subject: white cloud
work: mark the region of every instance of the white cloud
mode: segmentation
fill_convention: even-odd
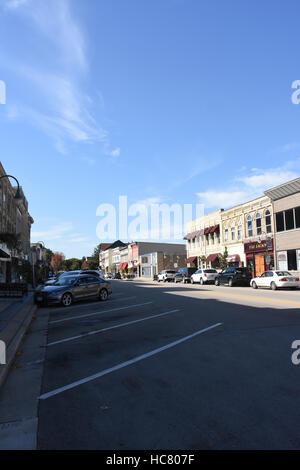
[[[81,29],[71,14],[70,4],[69,0],[52,0],[48,2],[44,0],[13,0],[5,3],[5,7],[15,14],[21,15],[25,19],[36,25],[40,33],[49,40],[45,44],[49,53],[54,53],[55,63],[48,66],[44,64],[42,69],[40,60],[36,61],[36,65],[28,65],[29,61],[25,59],[13,62],[12,58],[1,58],[2,64],[29,82],[32,93],[28,104],[12,104],[7,114],[8,119],[22,119],[41,129],[54,140],[57,150],[62,153],[67,153],[67,145],[69,141],[79,143],[101,142],[108,147],[108,133],[96,120],[92,113],[93,99],[85,93],[85,83],[82,79],[86,76],[87,68],[87,60],[85,42]],[[118,156],[120,152],[120,147],[111,151],[111,156]],[[30,56],[31,64],[33,55]]]
[[[265,169],[252,168],[247,175],[234,178],[232,181],[224,182],[230,189],[227,191],[221,190],[218,188],[211,188],[204,192],[197,193],[200,202],[204,204],[205,208],[213,209],[222,208],[228,208],[250,200],[254,199],[263,195],[265,190],[272,188],[293,179],[299,177],[300,171],[300,159],[286,162],[282,167]]]
[[[8,0],[4,3],[4,7],[7,9],[14,10],[27,3],[28,3],[29,0]]]
[[[109,155],[115,157],[120,155],[120,149],[119,147],[115,149],[110,152],[109,151]]]
[[[46,230],[42,231],[32,231],[31,234],[31,238],[34,239],[42,239],[42,241],[48,241],[60,239],[64,237],[66,233],[72,231],[73,229],[73,224],[70,222],[64,222],[53,226]]]

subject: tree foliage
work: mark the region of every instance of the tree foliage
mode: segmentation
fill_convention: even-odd
[[[54,253],[51,259],[51,264],[52,268],[56,271],[61,271],[63,267],[64,255],[61,253],[55,252],[57,253]]]

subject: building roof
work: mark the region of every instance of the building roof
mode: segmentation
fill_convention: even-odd
[[[264,192],[264,194],[274,201],[297,193],[300,192],[300,177],[286,183],[280,185]]]

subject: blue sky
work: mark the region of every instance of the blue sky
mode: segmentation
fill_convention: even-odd
[[[300,79],[299,44],[299,20],[300,6],[297,0],[278,1],[238,0],[87,0],[0,0],[0,80],[5,81],[7,89],[6,105],[0,105],[1,160],[7,172],[17,177],[24,189],[35,222],[32,228],[32,241],[44,241],[50,248],[64,252],[67,257],[89,255],[100,241],[96,235],[96,209],[102,202],[117,205],[119,195],[127,195],[129,203],[153,200],[170,204],[203,203],[207,212],[220,207],[229,207],[260,195],[266,189],[300,175],[300,107],[292,103],[292,81]]]

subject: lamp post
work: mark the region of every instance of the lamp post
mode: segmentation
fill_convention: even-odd
[[[11,178],[15,180],[17,184],[17,188],[16,192],[14,196],[14,198],[17,203],[21,201],[22,200],[22,196],[21,194],[19,182],[16,177],[12,176],[14,175],[9,175],[5,174],[0,176],[0,180],[4,178]],[[11,274],[10,275],[11,277]]]
[[[37,250],[36,252],[36,247],[32,247],[31,249],[32,257],[32,267],[33,283],[33,288],[35,288],[35,263],[33,255],[33,252],[35,252],[36,254]],[[45,245],[43,241],[39,241],[35,243],[37,244],[41,244],[44,249],[45,247]]]

